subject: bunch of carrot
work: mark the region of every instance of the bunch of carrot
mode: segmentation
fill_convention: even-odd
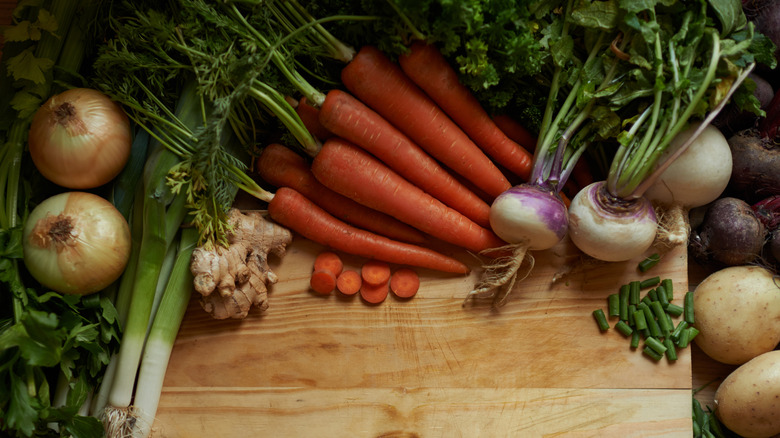
[[[425,244],[433,238],[479,253],[487,254],[507,244],[490,230],[489,215],[492,200],[517,182],[526,181],[530,174],[535,138],[525,130],[518,138],[522,145],[511,139],[487,113],[469,90],[459,82],[455,71],[434,45],[416,41],[396,63],[375,47],[364,46],[341,71],[341,79],[345,89],[336,89],[329,91],[320,107],[302,99],[296,104],[299,117],[322,144],[311,160],[280,144],[267,145],[258,158],[256,167],[261,178],[279,189],[274,197],[287,196],[294,190],[299,203],[308,203],[306,213],[327,216],[327,221],[306,218],[300,205],[290,205],[285,212],[274,199],[268,207],[273,219],[314,241],[338,250],[379,261],[423,267],[450,272],[466,273],[466,265],[423,263],[426,258],[447,257],[426,249]],[[416,258],[408,254],[409,247],[431,251]],[[334,279],[318,273],[323,282],[332,283]]]

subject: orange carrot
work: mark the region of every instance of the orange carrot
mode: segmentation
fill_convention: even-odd
[[[310,286],[312,290],[320,294],[325,295],[329,294],[336,288],[337,279],[333,272],[326,270],[314,270],[310,277]]]
[[[344,253],[376,259],[398,264],[428,268],[444,272],[463,274],[469,272],[468,266],[457,260],[427,248],[416,245],[395,241],[380,235],[356,228],[334,217],[293,189],[282,187],[277,190],[267,207],[271,219],[308,239]]]
[[[319,121],[319,115],[320,109],[310,104],[307,99],[304,97],[298,101],[296,108],[296,112],[306,128],[314,137],[322,141],[323,141],[333,135],[330,131],[323,126]]]
[[[333,90],[328,93],[320,111],[320,122],[335,134],[368,151],[406,179],[442,202],[460,212],[482,226],[488,227],[490,207],[487,203],[443,167],[426,152],[383,117],[348,93],[340,90]]]
[[[294,189],[311,200],[330,213],[346,222],[361,228],[398,240],[419,243],[426,242],[426,236],[419,231],[384,213],[366,207],[344,196],[329,189],[320,183],[314,176],[306,159],[294,151],[280,144],[270,144],[264,148],[256,162],[257,172],[265,181],[277,187],[289,187]]]
[[[367,283],[371,285],[378,285],[386,282],[390,280],[391,270],[389,264],[379,260],[371,259],[364,263],[361,268],[361,277],[364,283]]]
[[[518,144],[524,147],[529,153],[533,153],[535,150],[537,141],[536,137],[515,119],[505,114],[493,115],[493,122],[511,139]]]
[[[412,184],[386,166],[380,161],[363,150],[338,137],[334,137],[326,141],[312,163],[312,171],[317,179],[328,187],[365,205],[384,212],[441,240],[478,252],[507,245],[490,230],[480,226],[455,210],[445,205],[421,189]]]
[[[416,271],[410,268],[401,268],[392,273],[390,280],[390,288],[394,294],[400,298],[409,298],[413,296],[418,292],[420,284],[420,278]]]
[[[571,202],[570,198],[564,193],[562,192],[560,192],[558,193],[565,206],[568,208],[570,206]]]
[[[507,179],[487,156],[473,142],[429,97],[406,76],[398,65],[393,63],[388,57],[375,47],[365,45],[342,71],[341,80],[352,94],[372,108],[405,133],[418,145],[455,172],[460,174],[491,196],[495,197],[512,186]]]
[[[377,285],[373,285],[363,282],[360,289],[360,294],[363,299],[367,302],[373,304],[378,304],[385,300],[389,293],[389,282],[387,281]]]
[[[337,277],[341,274],[344,266],[340,256],[336,253],[331,251],[322,251],[316,257],[313,266],[313,271],[326,270],[332,272]]]
[[[359,292],[362,285],[362,279],[360,274],[357,271],[349,269],[351,270],[344,270],[337,278],[337,289],[342,293],[346,295],[353,295]]]
[[[481,148],[491,157],[510,171],[526,181],[530,178],[532,163],[532,156],[527,150],[513,141],[499,129],[471,91],[459,81],[458,75],[435,45],[417,41],[410,46],[410,50],[399,57],[399,62],[402,69],[425,93],[429,95],[460,128]]]

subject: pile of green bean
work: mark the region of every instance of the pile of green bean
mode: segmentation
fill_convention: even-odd
[[[659,361],[665,356],[671,361],[677,360],[677,350],[686,348],[699,332],[694,326],[693,292],[685,292],[682,306],[673,303],[674,293],[672,280],[657,276],[641,280],[635,280],[621,286],[618,292],[608,296],[606,313],[600,308],[592,311],[601,332],[611,329],[608,317],[617,319],[613,327],[629,339],[631,348],[636,349],[640,347],[640,343],[644,341],[642,348],[643,353],[654,360]],[[681,317],[676,325],[672,319]],[[646,291],[643,297],[642,291]]]

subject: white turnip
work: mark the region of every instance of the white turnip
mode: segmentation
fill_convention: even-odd
[[[732,172],[732,157],[728,142],[718,128],[708,125],[701,133],[676,160],[672,162],[645,193],[645,197],[649,199],[658,210],[660,226],[659,237],[671,246],[687,244],[690,230],[688,215],[690,209],[705,205],[717,199],[728,185]],[[670,145],[669,151],[674,151],[693,135],[697,128],[692,127],[678,134]]]
[[[656,181],[689,147],[710,125],[756,65],[751,64],[730,81],[730,86],[702,120],[691,118],[696,107],[705,104],[705,94],[710,87],[716,84],[717,68],[719,57],[725,54],[719,52],[719,40],[713,34],[713,50],[710,55],[707,72],[696,85],[696,92],[691,91],[692,100],[683,100],[679,94],[673,94],[666,101],[661,90],[654,91],[655,101],[631,119],[619,136],[619,146],[612,160],[606,181],[599,184],[598,189],[583,190],[574,197],[569,208],[570,214],[569,234],[577,247],[590,256],[606,261],[626,261],[638,256],[652,246],[657,228],[657,216],[646,212],[653,207],[644,195]],[[621,221],[619,229],[622,234],[611,238],[610,221],[605,219],[614,217]],[[679,145],[672,143],[682,132],[691,129]],[[622,236],[637,236],[628,245]],[[656,83],[662,80],[663,71],[659,69]]]

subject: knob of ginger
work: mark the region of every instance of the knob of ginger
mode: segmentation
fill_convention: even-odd
[[[227,247],[219,245],[210,250],[200,246],[194,250],[190,266],[194,279],[194,289],[201,294],[200,301],[202,308],[216,319],[244,319],[254,305],[264,312],[268,307],[268,287],[279,279],[268,266],[268,253],[282,257],[292,239],[292,233],[287,229],[265,218],[263,213],[259,211],[242,212],[237,209],[230,209],[228,221],[231,227]]]

